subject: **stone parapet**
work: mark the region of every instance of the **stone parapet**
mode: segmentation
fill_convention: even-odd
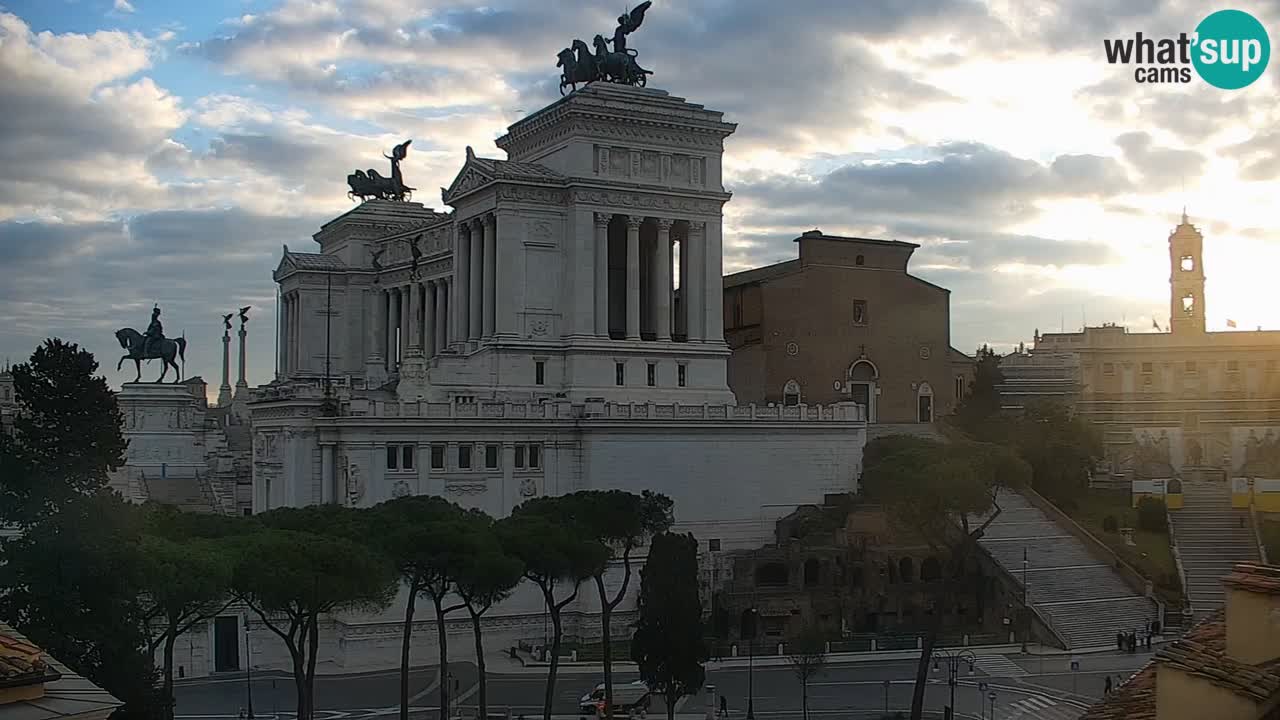
[[[420,401],[378,401],[353,398],[344,409],[343,416],[389,418],[482,419],[611,420],[711,421],[823,422],[865,423],[865,409],[856,403],[839,403],[831,405],[766,406],[748,405],[694,405],[646,403],[615,403],[587,401],[581,404],[566,402],[516,403],[481,402],[471,403],[436,403]]]

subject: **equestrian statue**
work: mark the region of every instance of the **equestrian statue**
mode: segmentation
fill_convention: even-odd
[[[406,157],[411,140],[407,140],[403,143],[395,146],[391,155],[383,155],[391,161],[391,177],[383,177],[375,169],[357,170],[347,178],[349,186],[348,199],[360,198],[362,202],[372,198],[396,201],[408,201],[416,188],[409,187],[404,183],[399,165]]]
[[[156,382],[163,382],[170,366],[176,371],[174,383],[181,382],[181,368],[175,360],[185,361],[186,338],[167,339],[164,335],[160,318],[161,310],[157,305],[152,312],[151,320],[145,333],[138,333],[134,328],[122,328],[116,331],[115,335],[122,348],[128,352],[118,360],[117,371],[121,369],[122,364],[126,359],[135,361],[136,375],[134,382],[139,382],[141,377],[140,364],[142,360],[162,359],[163,365],[162,374]]]
[[[594,52],[583,40],[575,39],[569,47],[559,52],[557,66],[562,68],[560,91],[563,96],[566,86],[576,90],[577,84],[601,81],[644,87],[651,72],[640,67],[636,61],[637,52],[627,46],[627,35],[639,28],[653,0],[646,0],[628,13],[619,16],[618,25],[611,40],[597,34],[593,40]],[[612,52],[607,46],[613,44]]]

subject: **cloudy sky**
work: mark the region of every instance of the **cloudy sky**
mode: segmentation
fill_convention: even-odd
[[[805,229],[916,241],[912,272],[952,290],[953,344],[967,352],[983,342],[1007,348],[1044,330],[1116,321],[1142,332],[1168,320],[1166,239],[1184,204],[1206,235],[1209,325],[1280,328],[1280,203],[1280,66],[1246,89],[1226,92],[1204,84],[1138,85],[1129,69],[1105,64],[1103,38],[1188,32],[1213,8],[1198,2],[1080,0],[1055,4],[1002,0],[657,0],[633,42],[658,87],[724,111],[740,128],[727,145],[724,182],[735,195],[724,217],[727,272],[792,258],[792,238]],[[275,289],[269,277],[283,245],[310,251],[318,224],[350,207],[343,182],[351,168],[381,165],[380,152],[408,136],[415,140],[404,174],[420,189],[448,185],[468,144],[497,157],[492,141],[510,122],[558,97],[555,54],[572,39],[609,31],[624,3],[593,0],[0,0],[0,357],[22,360],[49,334],[77,341],[96,352],[114,382],[115,328],[145,325],[153,301],[164,306],[167,333],[189,337],[188,372],[218,383],[220,314],[252,303],[250,383],[271,379]],[[1280,0],[1229,5],[1255,14],[1278,40]]]

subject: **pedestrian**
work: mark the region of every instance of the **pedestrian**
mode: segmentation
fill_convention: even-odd
[[[1125,640],[1123,632],[1118,631],[1116,636],[1117,642],[1117,646],[1118,650],[1122,651],[1124,650]]]
[[[727,700],[726,696],[721,695],[719,699],[719,716],[727,718],[728,717]]]
[[[1110,694],[1112,690],[1113,686],[1112,679],[1108,674],[1105,678],[1104,694]]]
[[[1136,653],[1137,647],[1137,635],[1135,631],[1129,635],[1129,653]]]

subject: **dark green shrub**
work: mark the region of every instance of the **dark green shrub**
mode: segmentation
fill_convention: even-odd
[[[1167,528],[1166,504],[1163,499],[1152,497],[1144,497],[1139,502],[1137,508],[1137,519],[1138,529],[1151,532],[1165,532]]]

